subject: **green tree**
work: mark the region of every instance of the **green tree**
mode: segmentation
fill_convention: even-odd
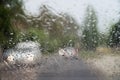
[[[95,50],[98,45],[98,36],[97,23],[97,18],[96,13],[93,7],[92,6],[88,6],[87,8],[87,12],[85,16],[84,24],[82,34],[82,39],[83,47],[86,49],[91,50]]]
[[[2,0],[0,3],[0,38],[1,36],[0,41],[0,45],[4,48],[8,48],[13,45],[15,44],[12,44],[14,39],[15,39],[16,34],[14,33],[16,33],[15,28],[13,24],[13,22],[17,21],[19,19],[20,20],[21,18],[22,20],[21,15],[25,13],[24,12],[22,8],[22,0]]]
[[[114,48],[120,47],[120,20],[119,22],[112,26],[111,31],[110,29],[109,40],[108,43],[109,41],[108,45],[111,47],[115,47]]]
[[[38,17],[36,17],[30,16],[29,18],[31,22],[32,27],[34,27],[34,29],[32,29],[32,32],[36,33],[34,34],[39,34],[38,37],[39,40],[41,44],[44,48],[45,49],[46,49],[51,52],[57,49],[58,49],[58,47],[68,46],[71,44],[73,44],[74,46],[75,41],[78,36],[77,35],[78,26],[75,20],[74,19],[74,18],[67,14],[57,14],[53,12],[52,11],[48,6],[44,5],[41,7],[40,8],[40,13]],[[40,34],[40,31],[44,32],[42,33],[44,34]],[[35,27],[37,30],[38,31],[34,31]]]

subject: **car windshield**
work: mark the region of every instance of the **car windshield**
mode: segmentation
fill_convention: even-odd
[[[0,80],[119,80],[120,78],[120,0],[1,0],[0,5]]]

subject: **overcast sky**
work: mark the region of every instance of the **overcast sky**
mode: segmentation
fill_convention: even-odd
[[[88,4],[93,6],[97,13],[99,22],[98,25],[100,30],[104,32],[105,30],[106,32],[106,29],[110,27],[107,27],[111,24],[116,23],[114,22],[118,21],[120,14],[120,1],[118,0],[24,0],[25,2],[25,7],[26,11],[28,14],[37,15],[39,14],[39,9],[42,4],[49,5],[53,11],[54,9],[54,11],[59,13],[63,12],[71,14],[79,23],[80,24],[82,24],[82,20],[83,20],[85,14],[84,14],[86,10],[86,8],[88,5]]]

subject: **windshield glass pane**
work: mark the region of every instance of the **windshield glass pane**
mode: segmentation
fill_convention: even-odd
[[[1,0],[0,5],[0,80],[49,80],[47,79],[56,80],[96,80],[119,80],[120,78],[120,0],[10,0],[4,1],[6,0]]]

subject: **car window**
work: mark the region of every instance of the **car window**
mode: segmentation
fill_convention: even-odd
[[[56,80],[96,80],[119,80],[120,78],[120,20],[120,0],[10,0],[4,1],[6,0],[1,0],[0,5],[0,80],[49,80],[47,79]]]

